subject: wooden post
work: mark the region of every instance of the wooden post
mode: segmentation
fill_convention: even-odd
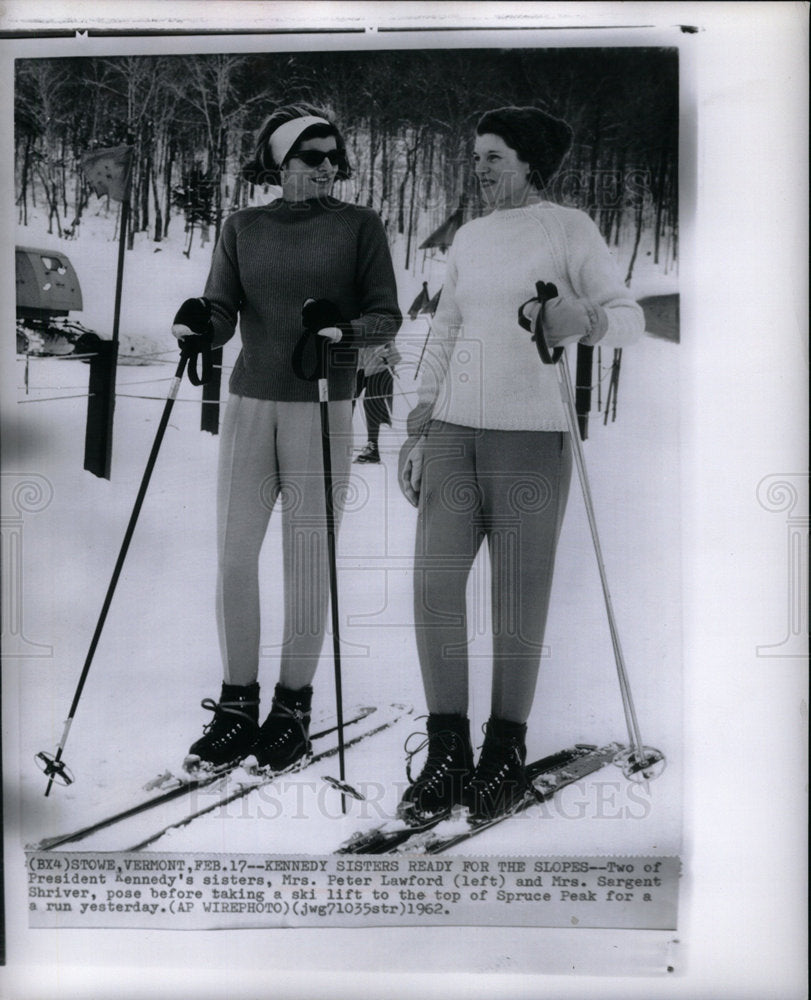
[[[214,435],[218,435],[219,421],[219,410],[223,351],[220,347],[214,349],[211,356],[212,372],[210,379],[203,384],[202,395],[201,431],[206,431]]]
[[[85,469],[98,477],[110,480],[120,316],[125,251],[130,211],[130,197],[132,166],[132,136],[128,136],[127,146],[111,150],[101,150],[85,159],[84,168],[96,171],[91,181],[99,194],[106,194],[121,201],[118,254],[112,337],[111,341],[101,341],[91,367],[85,447]]]
[[[115,399],[115,374],[118,344],[111,341],[100,340],[96,348],[96,353],[91,360],[89,380],[84,462],[84,469],[101,478],[110,479],[113,415]]]

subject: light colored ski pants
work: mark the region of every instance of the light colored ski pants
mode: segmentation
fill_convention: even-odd
[[[321,421],[318,403],[269,401],[231,395],[227,403],[221,431],[217,496],[218,574],[216,602],[218,633],[226,683],[245,685],[257,680],[260,646],[259,557],[274,506],[281,506],[283,549],[284,629],[279,681],[294,690],[312,682],[322,648],[329,587]],[[352,403],[348,400],[328,403],[336,529],[350,473],[352,446]]]

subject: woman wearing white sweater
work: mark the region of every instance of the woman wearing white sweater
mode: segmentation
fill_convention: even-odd
[[[409,436],[401,452],[400,487],[419,511],[414,570],[414,601],[417,644],[428,710],[428,756],[421,773],[406,791],[399,811],[413,823],[435,818],[461,802],[478,818],[514,809],[530,792],[524,770],[526,725],[533,702],[553,574],[556,547],[567,500],[571,471],[571,450],[555,372],[541,361],[517,314],[540,280],[555,283],[560,296],[543,305],[543,326],[550,348],[578,343],[620,346],[636,340],[644,330],[643,313],[622,284],[599,230],[585,213],[546,202],[543,193],[568,151],[572,133],[567,124],[535,108],[503,108],[485,113],[476,127],[474,166],[484,199],[492,211],[460,228],[452,246],[421,383],[419,404],[409,417]],[[481,753],[475,765],[469,730],[466,585],[475,556],[486,539],[491,564],[493,664],[491,709]],[[541,307],[536,301],[523,308],[528,319]]]

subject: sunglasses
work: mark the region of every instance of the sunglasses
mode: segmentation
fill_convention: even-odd
[[[290,159],[297,159],[303,162],[307,166],[312,168],[317,167],[322,163],[324,159],[328,159],[330,164],[334,166],[338,166],[342,158],[342,154],[336,149],[325,152],[317,150],[303,150],[291,155]]]

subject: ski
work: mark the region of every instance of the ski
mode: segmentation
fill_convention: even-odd
[[[534,772],[531,778],[535,794],[527,797],[511,811],[490,819],[474,820],[464,811],[450,817],[430,830],[420,834],[399,846],[398,852],[437,854],[448,850],[470,839],[524,811],[552,798],[563,788],[599,770],[606,765],[614,762],[624,748],[615,742],[606,746],[578,745],[555,756],[569,755],[569,759],[562,764],[542,766],[545,761],[539,761],[533,768]]]
[[[147,782],[143,787],[143,791],[150,793],[140,801],[85,825],[74,831],[49,837],[26,847],[31,851],[46,851],[85,839],[91,835],[173,801],[181,797],[223,781],[236,765],[231,767],[196,774],[184,773],[178,774],[168,770]],[[310,736],[311,741],[318,741],[338,731],[334,714],[323,713],[317,723],[321,728]],[[371,706],[360,706],[346,713],[343,726],[357,725],[377,710]]]
[[[412,711],[412,707],[399,704],[395,704],[377,712],[367,728],[350,730],[349,734],[345,733],[342,744],[338,741],[307,757],[288,768],[267,775],[250,773],[239,767],[225,775],[225,787],[215,800],[196,810],[168,823],[136,843],[123,849],[128,852],[140,850],[152,844],[173,830],[183,828],[203,816],[266,787],[280,778],[297,772],[317,762],[339,754],[341,746],[348,749],[381,732],[388,729]],[[339,728],[335,726],[331,731],[336,734]],[[344,730],[348,726],[345,719]]]
[[[601,748],[591,745],[579,744],[573,747],[535,761],[527,766],[526,770],[535,792],[510,812],[492,820],[476,821],[469,819],[461,809],[418,825],[410,824],[403,819],[397,818],[364,832],[358,832],[339,847],[336,854],[377,854],[409,852],[439,853],[542,801],[551,798],[558,790],[613,761],[622,748],[618,743]]]

